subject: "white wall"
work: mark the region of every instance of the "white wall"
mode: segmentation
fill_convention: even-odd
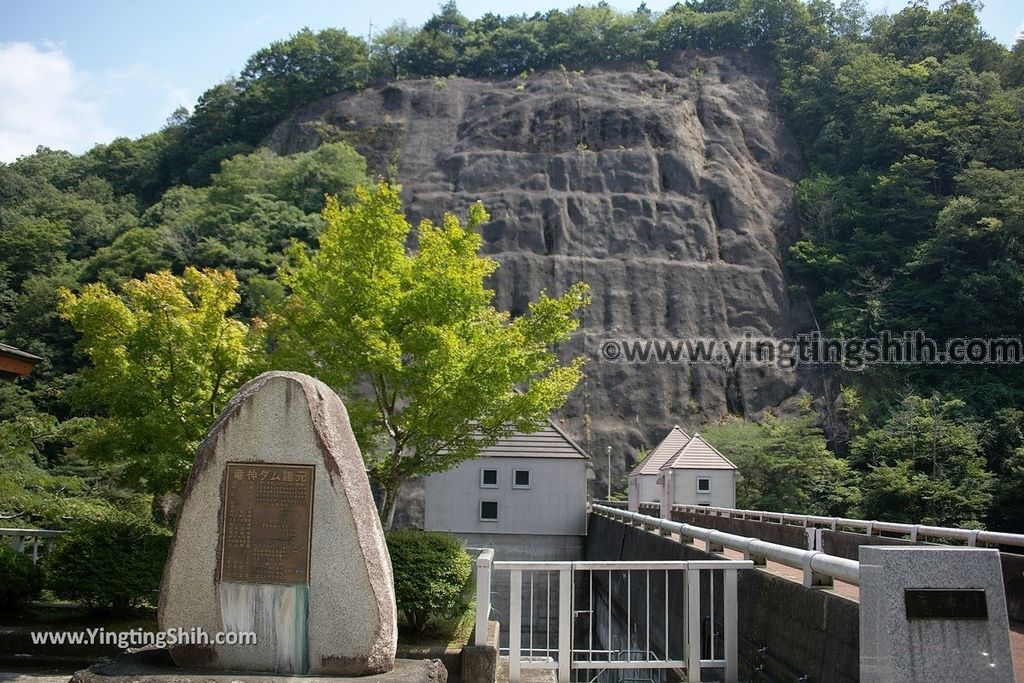
[[[663,486],[665,499],[677,504],[697,505],[705,504],[715,507],[735,508],[735,471],[722,469],[699,470],[695,469],[673,469],[667,471]],[[711,481],[711,490],[707,493],[698,493],[696,480],[701,477],[708,477]]]
[[[640,502],[660,502],[662,493],[661,487],[657,482],[659,475],[646,475],[639,475],[640,487],[639,485]]]
[[[657,484],[658,475],[648,475],[647,474],[630,476],[628,480],[628,510],[635,512],[638,511],[640,503],[658,502],[661,500],[661,485]]]
[[[425,479],[424,529],[479,534],[585,535],[586,531],[587,481],[586,459],[492,457],[466,461],[448,472],[432,474]],[[498,501],[498,521],[480,521],[480,504],[481,500]],[[531,471],[531,489],[516,489],[512,487],[513,470],[524,469]],[[498,469],[498,488],[481,488],[481,469]]]

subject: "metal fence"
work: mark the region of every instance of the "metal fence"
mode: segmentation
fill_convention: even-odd
[[[52,542],[58,537],[65,534],[65,531],[54,530],[32,529],[0,528],[0,537],[4,537],[16,551],[27,554],[31,557],[33,563],[37,563],[46,545]]]
[[[678,674],[688,681],[701,681],[701,670],[719,669],[726,682],[738,680],[736,572],[753,567],[750,561],[558,562],[506,562],[493,560],[493,551],[483,551],[477,559],[477,614],[475,643],[484,645],[491,606],[492,577],[498,572],[509,573],[509,630],[508,639],[509,683],[520,683],[524,669],[540,669],[556,672],[559,683],[602,683],[613,680],[663,681]]]

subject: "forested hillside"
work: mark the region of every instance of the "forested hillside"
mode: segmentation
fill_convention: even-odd
[[[682,51],[746,54],[771,65],[774,98],[802,153],[803,178],[798,183],[800,234],[784,256],[793,300],[809,307],[819,328],[838,337],[869,337],[885,330],[923,330],[933,339],[1019,337],[1024,313],[1024,40],[1009,51],[982,32],[972,3],[947,2],[934,12],[920,1],[893,15],[869,16],[856,1],[705,0],[678,4],[660,14],[642,8],[624,15],[602,5],[528,16],[466,18],[450,3],[419,29],[396,24],[368,43],[343,31],[302,32],[253,54],[237,76],[207,90],[191,112],[177,111],[162,130],[135,140],[119,139],[78,156],[48,149],[0,167],[0,340],[45,358],[30,378],[0,387],[0,513],[12,524],[63,525],[110,503],[146,512],[151,494],[127,460],[96,453],[96,429],[109,408],[90,392],[85,357],[74,349],[80,335],[58,312],[59,289],[77,292],[97,281],[117,292],[127,281],[164,270],[182,275],[188,266],[233,270],[238,279],[238,304],[231,314],[247,323],[274,308],[287,293],[277,274],[290,241],[312,244],[321,231],[323,195],[336,194],[344,205],[372,173],[395,177],[390,158],[365,160],[352,148],[368,142],[353,136],[304,152],[280,157],[262,146],[275,126],[295,110],[331,94],[398,79],[433,78],[438,89],[453,75],[513,83],[513,93],[539,71],[565,74],[625,64],[656,74]],[[830,513],[1024,531],[1024,373],[1019,366],[888,366],[849,371],[834,367],[814,371],[822,392],[801,418],[722,421],[710,431],[752,470],[742,502]],[[802,472],[814,490],[786,490]],[[699,422],[697,409],[680,421]]]

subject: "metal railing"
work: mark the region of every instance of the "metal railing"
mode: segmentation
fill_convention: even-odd
[[[767,560],[802,570],[803,574],[803,585],[808,588],[833,586],[833,578],[848,583],[859,585],[859,562],[827,554],[819,551],[804,550],[756,539],[642,514],[594,505],[591,510],[596,514],[666,535],[676,534],[683,540],[688,539],[705,541],[707,552],[720,552],[722,548],[729,548],[743,553],[745,559],[751,560],[754,565],[764,565]]]
[[[910,542],[922,542],[925,538],[960,541],[972,547],[979,544],[1004,545],[1024,547],[1024,534],[1016,534],[999,532],[880,521],[762,511],[687,505],[673,505],[672,509],[692,513],[784,524],[792,524],[808,527],[827,527],[834,532],[852,529],[862,531],[867,535],[883,532],[906,536]]]
[[[738,680],[737,609],[737,571],[752,568],[753,562],[733,560],[622,562],[510,562],[493,560],[493,551],[483,551],[477,559],[477,603],[475,643],[485,644],[494,572],[508,572],[509,586],[508,631],[509,683],[519,683],[524,668],[556,671],[558,683],[569,683],[575,673],[580,681],[596,681],[614,673],[616,680],[631,671],[646,678],[673,670],[685,670],[685,681],[700,681],[702,669],[722,669],[724,680],[733,683]]]
[[[0,528],[0,537],[9,538],[11,546],[18,552],[30,554],[33,563],[37,563],[40,556],[40,548],[60,536],[68,532],[57,530]]]

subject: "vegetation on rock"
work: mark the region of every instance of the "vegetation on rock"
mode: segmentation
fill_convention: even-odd
[[[980,30],[975,3],[947,0],[936,10],[919,1],[892,15],[869,16],[858,0],[692,0],[659,12],[619,13],[604,4],[538,14],[467,19],[449,2],[420,29],[397,25],[377,35],[372,44],[338,30],[304,31],[254,54],[238,75],[204,92],[193,112],[177,111],[164,129],[136,140],[118,139],[78,156],[45,148],[0,168],[0,338],[46,359],[27,380],[0,385],[0,512],[10,524],[60,526],[99,515],[111,504],[145,510],[144,493],[179,487],[195,443],[250,361],[245,331],[259,317],[293,326],[273,333],[324,348],[310,322],[338,323],[301,305],[327,302],[313,271],[323,266],[323,288],[339,287],[338,274],[355,265],[336,252],[346,240],[367,249],[372,236],[354,229],[373,206],[390,238],[376,245],[392,272],[387,291],[364,287],[365,324],[336,331],[360,346],[361,369],[383,381],[374,397],[419,396],[445,372],[480,358],[470,320],[493,332],[496,352],[517,335],[524,353],[501,359],[475,407],[454,399],[438,403],[439,411],[467,410],[490,427],[511,415],[528,427],[573,384],[578,365],[553,370],[547,345],[569,334],[569,314],[583,302],[583,292],[538,302],[536,312],[511,322],[492,312],[481,283],[489,262],[476,256],[477,235],[454,220],[423,229],[421,247],[467,266],[452,299],[467,308],[446,310],[439,291],[416,290],[411,272],[437,283],[447,265],[399,249],[408,232],[386,190],[370,191],[359,208],[345,208],[368,181],[365,162],[343,141],[283,158],[258,147],[272,128],[292,111],[321,97],[382,79],[463,76],[513,79],[517,92],[534,69],[581,69],[627,61],[652,69],[679,50],[737,50],[760,54],[774,65],[780,107],[803,152],[807,172],[797,188],[802,229],[787,255],[799,298],[808,300],[824,333],[846,337],[872,336],[883,330],[923,330],[934,339],[1018,336],[1024,319],[1024,40],[1008,51]],[[1024,376],[1020,365],[890,366],[820,370],[825,435],[808,416],[718,427],[722,449],[753,468],[742,499],[755,504],[1024,531],[1020,493],[1024,473]],[[452,447],[413,403],[399,415],[367,407],[365,446],[386,489],[408,471],[374,440],[386,435],[433,455],[458,452],[468,435],[452,419],[439,422],[458,439]],[[324,355],[339,386],[355,381],[355,361]],[[808,489],[774,485],[788,466],[809,469]],[[510,385],[538,375],[553,379],[538,393],[507,394]],[[427,311],[408,318],[419,336],[401,326],[400,313],[422,297]],[[157,323],[147,290],[170,303],[165,327]],[[182,351],[199,354],[183,367],[170,368],[169,359]],[[212,332],[228,332],[229,346],[206,345]],[[123,430],[154,429],[151,443]],[[132,401],[148,401],[155,412],[144,416]],[[321,218],[323,195],[339,197]],[[202,302],[194,297],[206,286],[218,293]]]

